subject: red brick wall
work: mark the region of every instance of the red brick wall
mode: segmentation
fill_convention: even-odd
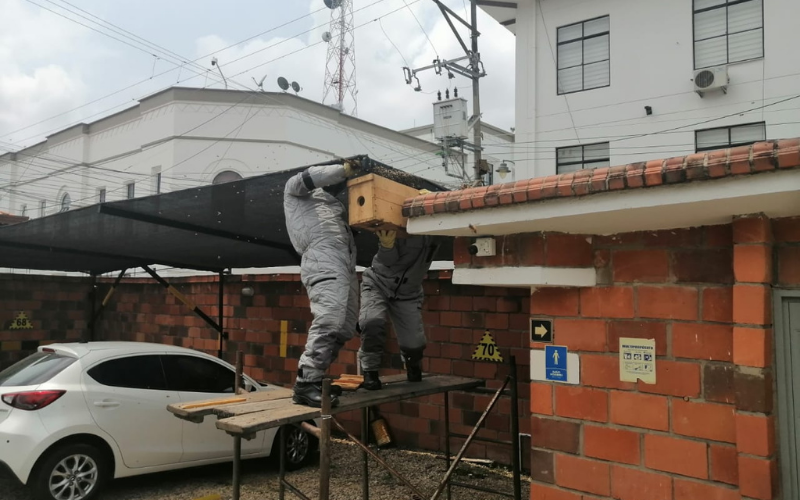
[[[426,372],[487,379],[487,387],[498,388],[509,371],[505,365],[471,361],[471,354],[488,328],[504,355],[515,354],[518,365],[521,433],[528,433],[529,331],[529,294],[528,290],[457,286],[450,283],[450,272],[433,273],[425,285],[424,320],[429,341],[422,367]],[[297,275],[261,275],[229,278],[225,291],[225,329],[231,337],[225,344],[225,358],[232,362],[238,349],[244,352],[245,372],[257,379],[286,386],[293,385],[299,357],[303,350],[311,318],[306,295]],[[165,343],[198,349],[216,355],[218,347],[218,335],[199,318],[191,314],[161,287],[147,280],[122,282],[98,325],[98,338],[105,340],[131,340]],[[389,423],[394,437],[401,445],[434,450],[443,449],[443,397],[439,395],[380,406],[380,411]],[[452,433],[468,434],[489,401],[489,396],[454,393],[451,400],[450,419]],[[215,277],[169,280],[214,319],[218,314],[218,286]],[[488,439],[510,440],[510,399],[502,398],[479,435]],[[330,370],[331,374],[356,373],[356,354],[360,343],[357,337],[347,344]],[[471,446],[469,456],[509,463],[511,454],[508,447],[476,443]],[[383,374],[402,373],[402,364],[393,332],[388,341]],[[280,357],[281,324],[285,320],[287,329],[287,357]],[[352,432],[360,432],[354,413],[345,417]],[[241,289],[246,286],[254,287],[253,297],[242,296]],[[460,445],[461,441],[453,439],[453,446]]]
[[[90,306],[89,297],[91,286],[87,279],[75,278],[56,278],[45,276],[21,275],[0,275],[0,370],[34,352],[39,345],[57,341],[66,341],[80,340],[86,332],[87,320]],[[24,313],[33,327],[32,329],[10,329],[20,313]]]
[[[730,225],[593,238],[592,245],[600,286],[583,289],[541,289],[531,296],[531,315],[554,318],[555,342],[581,354],[581,383],[577,386],[535,382],[531,383],[533,498],[581,499],[586,494],[623,500],[776,498],[777,471],[772,378],[772,286],[800,286],[800,218],[771,220],[756,216],[737,219]],[[657,347],[657,384],[625,383],[619,380],[618,337],[655,338]]]

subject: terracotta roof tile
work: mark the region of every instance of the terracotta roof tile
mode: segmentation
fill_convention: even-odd
[[[800,164],[800,138],[795,139],[779,140],[777,143],[777,150],[776,154],[779,168],[792,168]]]
[[[10,214],[6,212],[0,212],[0,226],[6,225],[10,225],[25,222],[29,220],[29,218],[24,216],[17,216]]]
[[[631,164],[627,165],[626,170],[626,184],[628,188],[638,188],[644,186],[644,172],[646,163],[642,162],[642,163]]]
[[[704,181],[733,176],[748,175],[779,169],[800,168],[800,138],[768,141],[722,150],[691,154],[686,156],[611,167],[607,167],[523,180],[502,184],[441,193],[433,193],[405,200],[403,214],[408,217],[457,212],[560,198],[586,196],[601,192],[644,188],[662,185]]]

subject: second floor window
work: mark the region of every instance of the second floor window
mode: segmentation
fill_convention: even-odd
[[[757,123],[740,125],[702,130],[695,131],[696,151],[699,152],[753,144],[753,143],[766,140],[766,132],[765,123]]]
[[[69,194],[65,192],[61,198],[59,213],[60,212],[65,212],[70,210],[71,206],[71,198]]]
[[[606,16],[558,28],[557,33],[557,88],[558,94],[564,94],[601,87],[610,86],[610,16]]]
[[[584,169],[591,169],[610,166],[609,142],[593,144],[565,147],[556,149],[556,173],[559,174],[573,172]]]
[[[763,57],[764,34],[763,29],[763,7],[762,0],[693,0],[694,60],[695,69],[699,69],[754,59]]]

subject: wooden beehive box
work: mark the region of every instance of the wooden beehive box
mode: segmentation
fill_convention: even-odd
[[[402,215],[402,208],[404,200],[419,195],[419,190],[374,174],[369,174],[348,181],[349,201],[349,224],[356,228],[373,231],[382,230],[393,230],[398,231],[398,236],[405,235],[407,218]]]

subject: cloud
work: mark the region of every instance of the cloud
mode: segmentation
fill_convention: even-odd
[[[181,81],[178,85],[222,87],[217,71],[185,68],[156,76],[172,65],[119,44],[21,0],[2,0],[4,19],[15,19],[0,31],[0,141],[23,141],[27,146],[53,131],[78,121],[92,121],[132,104],[135,100]],[[355,0],[355,50],[357,66],[359,117],[397,130],[432,123],[432,104],[438,91],[454,85],[462,87],[461,96],[471,98],[470,82],[462,77],[449,81],[445,76],[437,77],[432,71],[420,74],[423,92],[416,92],[404,82],[402,67],[429,65],[436,54],[412,15],[412,10],[426,30],[441,57],[451,59],[464,54],[435,4],[429,0]],[[320,11],[281,32],[290,33],[312,29],[306,33],[281,37],[265,36],[235,46],[216,55],[227,78],[251,88],[266,75],[263,89],[276,92],[279,75],[302,85],[302,97],[322,101],[327,45],[321,38],[330,23],[330,10],[320,9],[323,0],[305,0],[307,12]],[[480,81],[484,120],[502,128],[514,126],[514,36],[480,10],[481,51],[488,76]],[[193,51],[185,56],[201,57],[239,41],[230,29],[221,36],[210,29],[192,24],[192,16],[184,14],[175,36],[194,38]],[[117,94],[53,120],[11,135],[7,133],[62,113],[113,92]],[[465,4],[458,0],[447,0],[447,4],[460,14]],[[197,61],[206,69],[210,60]],[[157,38],[151,33],[141,32],[146,38]],[[136,22],[118,22],[123,28]],[[194,70],[201,74],[188,80]]]
[[[44,131],[42,127],[25,130],[17,134],[6,135],[11,132],[77,106],[86,99],[87,91],[79,69],[83,55],[81,49],[86,39],[80,28],[52,14],[18,0],[3,0],[3,17],[14,22],[5,22],[0,34],[0,141],[8,142],[20,140]],[[77,117],[66,115],[61,123],[66,123]],[[50,63],[55,59],[61,59],[59,64]],[[49,123],[51,129],[55,124]]]
[[[437,76],[431,71],[419,74],[424,92],[414,92],[412,86],[405,84],[402,68],[407,65],[418,67],[430,64],[437,52],[441,58],[454,59],[464,53],[434,2],[405,0],[409,8],[404,7],[403,0],[386,0],[366,9],[375,0],[361,0],[355,2],[355,49],[357,65],[358,117],[395,129],[404,129],[432,122],[432,105],[437,90],[445,90],[449,86],[470,87],[471,82],[461,76],[449,82],[446,76]],[[303,86],[301,95],[314,100],[322,100],[327,44],[321,42],[323,33],[329,29],[330,13],[324,10],[313,15],[312,25],[317,28],[299,38],[259,38],[217,54],[226,77],[254,89],[253,78],[260,81],[267,74],[263,89],[277,92],[276,80],[280,75]],[[488,75],[481,80],[484,120],[506,129],[514,125],[514,36],[481,11],[479,17],[481,28],[480,49]],[[196,57],[229,46],[232,42],[214,34],[196,39]],[[417,16],[430,37],[430,43],[409,10]],[[467,88],[461,90],[461,96],[471,98],[471,90]],[[220,87],[222,83],[215,83],[213,73],[208,86]],[[310,12],[317,9],[317,3],[311,1]]]

